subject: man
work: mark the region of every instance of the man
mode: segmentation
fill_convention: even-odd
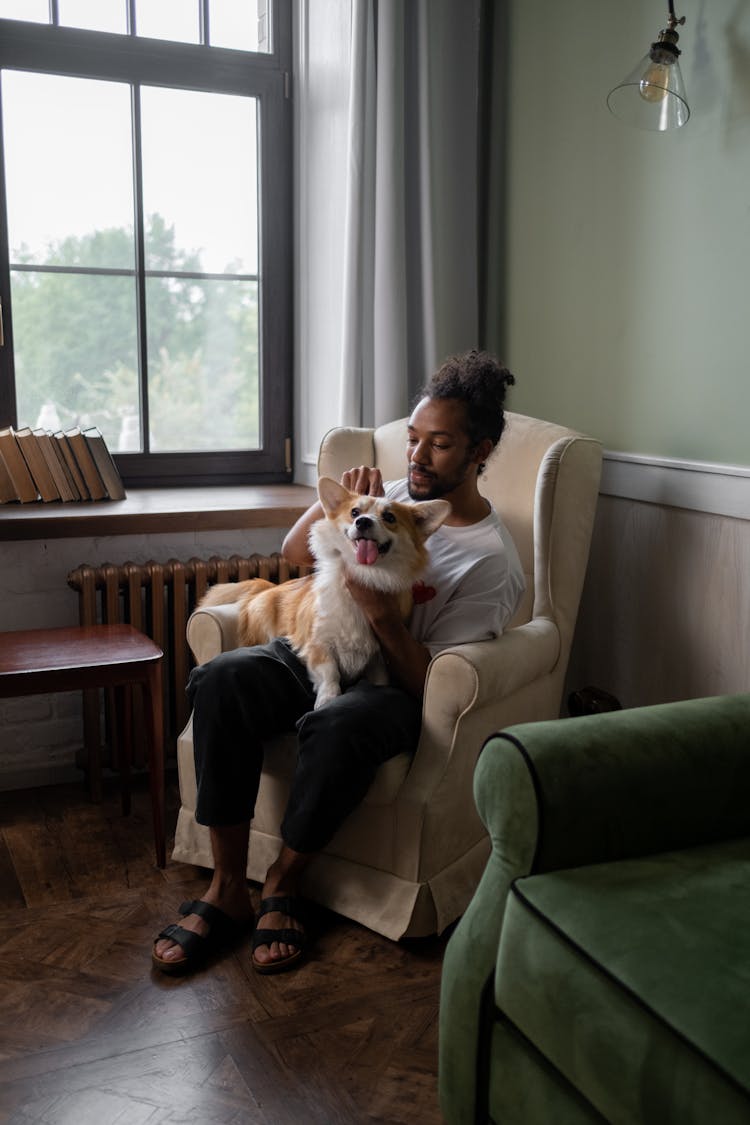
[[[313,855],[324,847],[346,817],[363,799],[381,763],[403,751],[413,753],[419,737],[422,695],[430,658],[445,647],[499,635],[516,610],[524,585],[522,569],[512,540],[478,486],[479,477],[503,430],[505,394],[514,376],[487,354],[473,351],[447,360],[427,384],[408,422],[407,478],[384,485],[378,468],[363,466],[343,473],[341,484],[357,494],[384,495],[396,501],[444,498],[452,503],[449,518],[426,542],[430,561],[408,627],[403,623],[396,599],[349,581],[348,588],[368,619],[389,669],[390,683],[379,687],[361,679],[315,712],[313,689],[305,668],[284,640],[224,653],[192,672],[187,691],[192,704],[198,793],[196,820],[209,826],[215,867],[211,883],[202,899],[182,906],[182,921],[161,931],[153,950],[153,963],[164,972],[182,972],[192,967],[219,945],[251,925],[252,915],[246,878],[248,835],[262,767],[264,739],[297,726],[299,749],[297,766],[281,830],[284,845],[265,879],[251,961],[258,973],[278,972],[301,960],[307,945],[303,911],[297,895],[300,877]],[[308,543],[309,528],[324,514],[317,502],[300,518],[284,540],[282,551],[293,563],[312,564]]]

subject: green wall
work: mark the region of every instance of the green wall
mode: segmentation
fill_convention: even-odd
[[[503,275],[504,307],[496,310],[495,332],[505,359],[517,375],[512,409],[562,422],[602,438],[605,448],[662,457],[750,466],[750,4],[745,0],[676,0],[677,15],[688,17],[680,31],[681,67],[693,116],[681,130],[664,134],[631,130],[607,111],[606,92],[633,68],[666,22],[667,4],[641,0],[510,0],[508,143],[505,194],[508,233],[498,268]]]

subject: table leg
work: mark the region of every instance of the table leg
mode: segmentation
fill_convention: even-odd
[[[116,736],[117,752],[117,762],[120,778],[122,815],[129,816],[131,809],[131,768],[133,753],[133,730],[132,685],[119,685],[116,689],[116,706],[114,712],[114,725],[118,727]]]
[[[165,817],[165,767],[164,762],[162,672],[161,661],[150,664],[148,678],[144,683],[145,716],[148,735],[149,753],[149,774],[154,836],[158,868],[166,867]]]
[[[100,803],[102,799],[102,761],[100,725],[101,721],[100,704],[100,694],[98,688],[89,688],[82,691],[83,707],[83,719],[84,741],[87,757],[87,768],[90,799],[95,803]]]

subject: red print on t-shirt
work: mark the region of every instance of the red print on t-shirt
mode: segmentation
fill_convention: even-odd
[[[415,604],[423,604],[435,598],[437,592],[434,586],[426,586],[423,581],[419,580],[413,584],[412,589],[413,600]]]

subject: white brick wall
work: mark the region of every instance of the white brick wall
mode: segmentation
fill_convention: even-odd
[[[78,594],[67,586],[67,574],[82,563],[92,565],[157,562],[232,555],[269,554],[280,549],[285,529],[268,528],[248,531],[129,536],[12,542],[0,544],[0,631],[78,624]],[[80,692],[61,695],[0,699],[0,791],[81,778],[74,756],[83,742]]]

